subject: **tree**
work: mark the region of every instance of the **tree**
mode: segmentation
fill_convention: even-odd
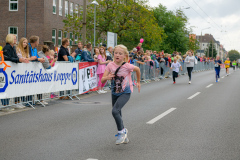
[[[199,41],[195,38],[191,36],[190,35],[188,46],[188,48],[194,52],[199,49]]]
[[[144,38],[144,42],[143,47],[146,49],[157,49],[162,40],[163,34],[163,30],[157,23],[153,13],[147,5],[145,0],[140,0],[136,4],[134,0],[115,0],[111,1],[107,0],[98,0],[99,5],[96,10],[96,39],[97,43],[107,43],[103,40],[106,36],[108,31],[113,32],[118,34],[118,44],[122,44],[126,45],[130,49],[136,47],[139,42],[140,38]],[[77,18],[75,14],[74,16],[68,16],[66,20],[64,20],[65,25],[64,30],[71,31],[79,36],[81,33],[81,29],[82,25],[80,24],[81,20],[81,16]],[[87,12],[87,34],[88,32],[87,41],[93,42],[94,11],[94,5],[88,5]]]
[[[228,52],[228,56],[230,60],[230,61],[234,61],[235,60],[240,59],[240,53],[236,50],[232,50]]]
[[[212,41],[210,41],[209,45],[208,43],[208,48],[205,49],[205,55],[209,57],[213,57],[216,58],[217,52],[215,48],[215,44],[214,46]],[[212,48],[213,46],[213,50]]]
[[[160,43],[160,46],[162,50],[163,48],[166,52],[171,53],[174,51],[186,52],[188,49],[189,39],[188,32],[186,28],[187,20],[187,18],[181,10],[177,10],[175,15],[173,11],[167,11],[167,8],[164,6],[160,4],[159,6],[153,9],[154,15],[157,20],[159,26],[163,28],[164,30],[164,35],[162,43]]]

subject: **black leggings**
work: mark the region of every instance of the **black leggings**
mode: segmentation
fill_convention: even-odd
[[[172,74],[173,80],[175,83],[175,78],[178,77],[178,72],[173,71]]]
[[[194,67],[187,67],[188,74],[189,78],[189,81],[191,81],[191,75],[193,68]]]
[[[130,93],[127,93],[123,94],[119,96],[112,95],[112,106],[113,106],[112,110],[112,114],[115,120],[117,127],[118,131],[121,131],[124,127],[122,117],[121,110],[128,101],[130,98],[131,93],[130,95]]]

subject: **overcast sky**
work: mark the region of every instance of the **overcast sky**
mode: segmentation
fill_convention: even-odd
[[[194,26],[193,31],[194,34],[201,35],[201,31],[203,35],[206,33],[212,34],[216,40],[220,41],[220,43],[224,45],[225,49],[228,51],[232,49],[237,49],[240,53],[240,0],[200,0],[202,1],[196,0],[149,0],[149,5],[153,7],[157,7],[160,3],[165,6],[170,10],[174,11],[178,8],[182,7],[183,8],[190,7],[190,9],[183,9],[184,13],[188,18],[190,23],[187,27]],[[211,29],[201,30],[209,27]]]

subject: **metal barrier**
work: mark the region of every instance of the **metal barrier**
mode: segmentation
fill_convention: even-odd
[[[47,93],[41,94],[24,96],[20,97],[4,99],[1,99],[0,109],[9,107],[24,106],[35,108],[34,105],[39,104],[45,107],[46,104],[45,101],[49,101],[53,99],[59,99],[61,96],[61,99],[69,99],[73,100],[75,98],[79,100],[81,99],[77,96],[79,96],[79,92],[78,88],[73,90],[68,90],[56,92]],[[170,64],[163,62],[159,64],[155,64],[159,62],[155,62],[149,61],[144,64],[140,64],[136,62],[135,63],[134,65],[139,67],[140,68],[141,76],[141,82],[148,83],[150,83],[150,81],[159,81],[159,80],[172,77],[172,71],[170,68]],[[198,64],[194,66],[193,72],[198,72],[207,70],[214,69],[214,64],[211,62],[198,62]],[[182,66],[183,70],[179,72],[179,75],[183,75],[187,74],[186,64],[184,62],[180,62],[181,66]],[[134,83],[135,85],[137,81],[136,77],[137,78],[135,74],[132,74],[133,85]]]
[[[156,64],[154,61],[153,63],[149,61],[147,62],[144,63],[146,64],[140,64],[136,62],[135,63],[134,65],[139,67],[140,68],[141,76],[141,82],[148,83],[153,80],[154,81],[159,81],[159,80],[172,77],[172,70],[169,68],[171,67],[169,63],[165,64],[165,62],[163,62],[157,65]],[[214,69],[214,64],[211,62],[198,62],[198,64],[194,65],[193,72],[199,72]],[[181,65],[183,70],[181,71],[179,71],[179,75],[185,75],[187,74],[187,70],[186,63],[182,62],[180,62]],[[137,80],[135,74],[132,74],[132,77],[134,83]]]

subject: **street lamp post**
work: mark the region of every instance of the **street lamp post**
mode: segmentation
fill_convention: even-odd
[[[212,28],[210,27],[206,28],[205,28],[201,30],[201,39],[200,48],[202,52],[202,31],[208,29]],[[201,54],[200,55],[201,57]]]
[[[93,47],[95,47],[95,42],[96,28],[96,5],[99,5],[97,1],[95,0],[90,4],[94,4],[94,43]]]

